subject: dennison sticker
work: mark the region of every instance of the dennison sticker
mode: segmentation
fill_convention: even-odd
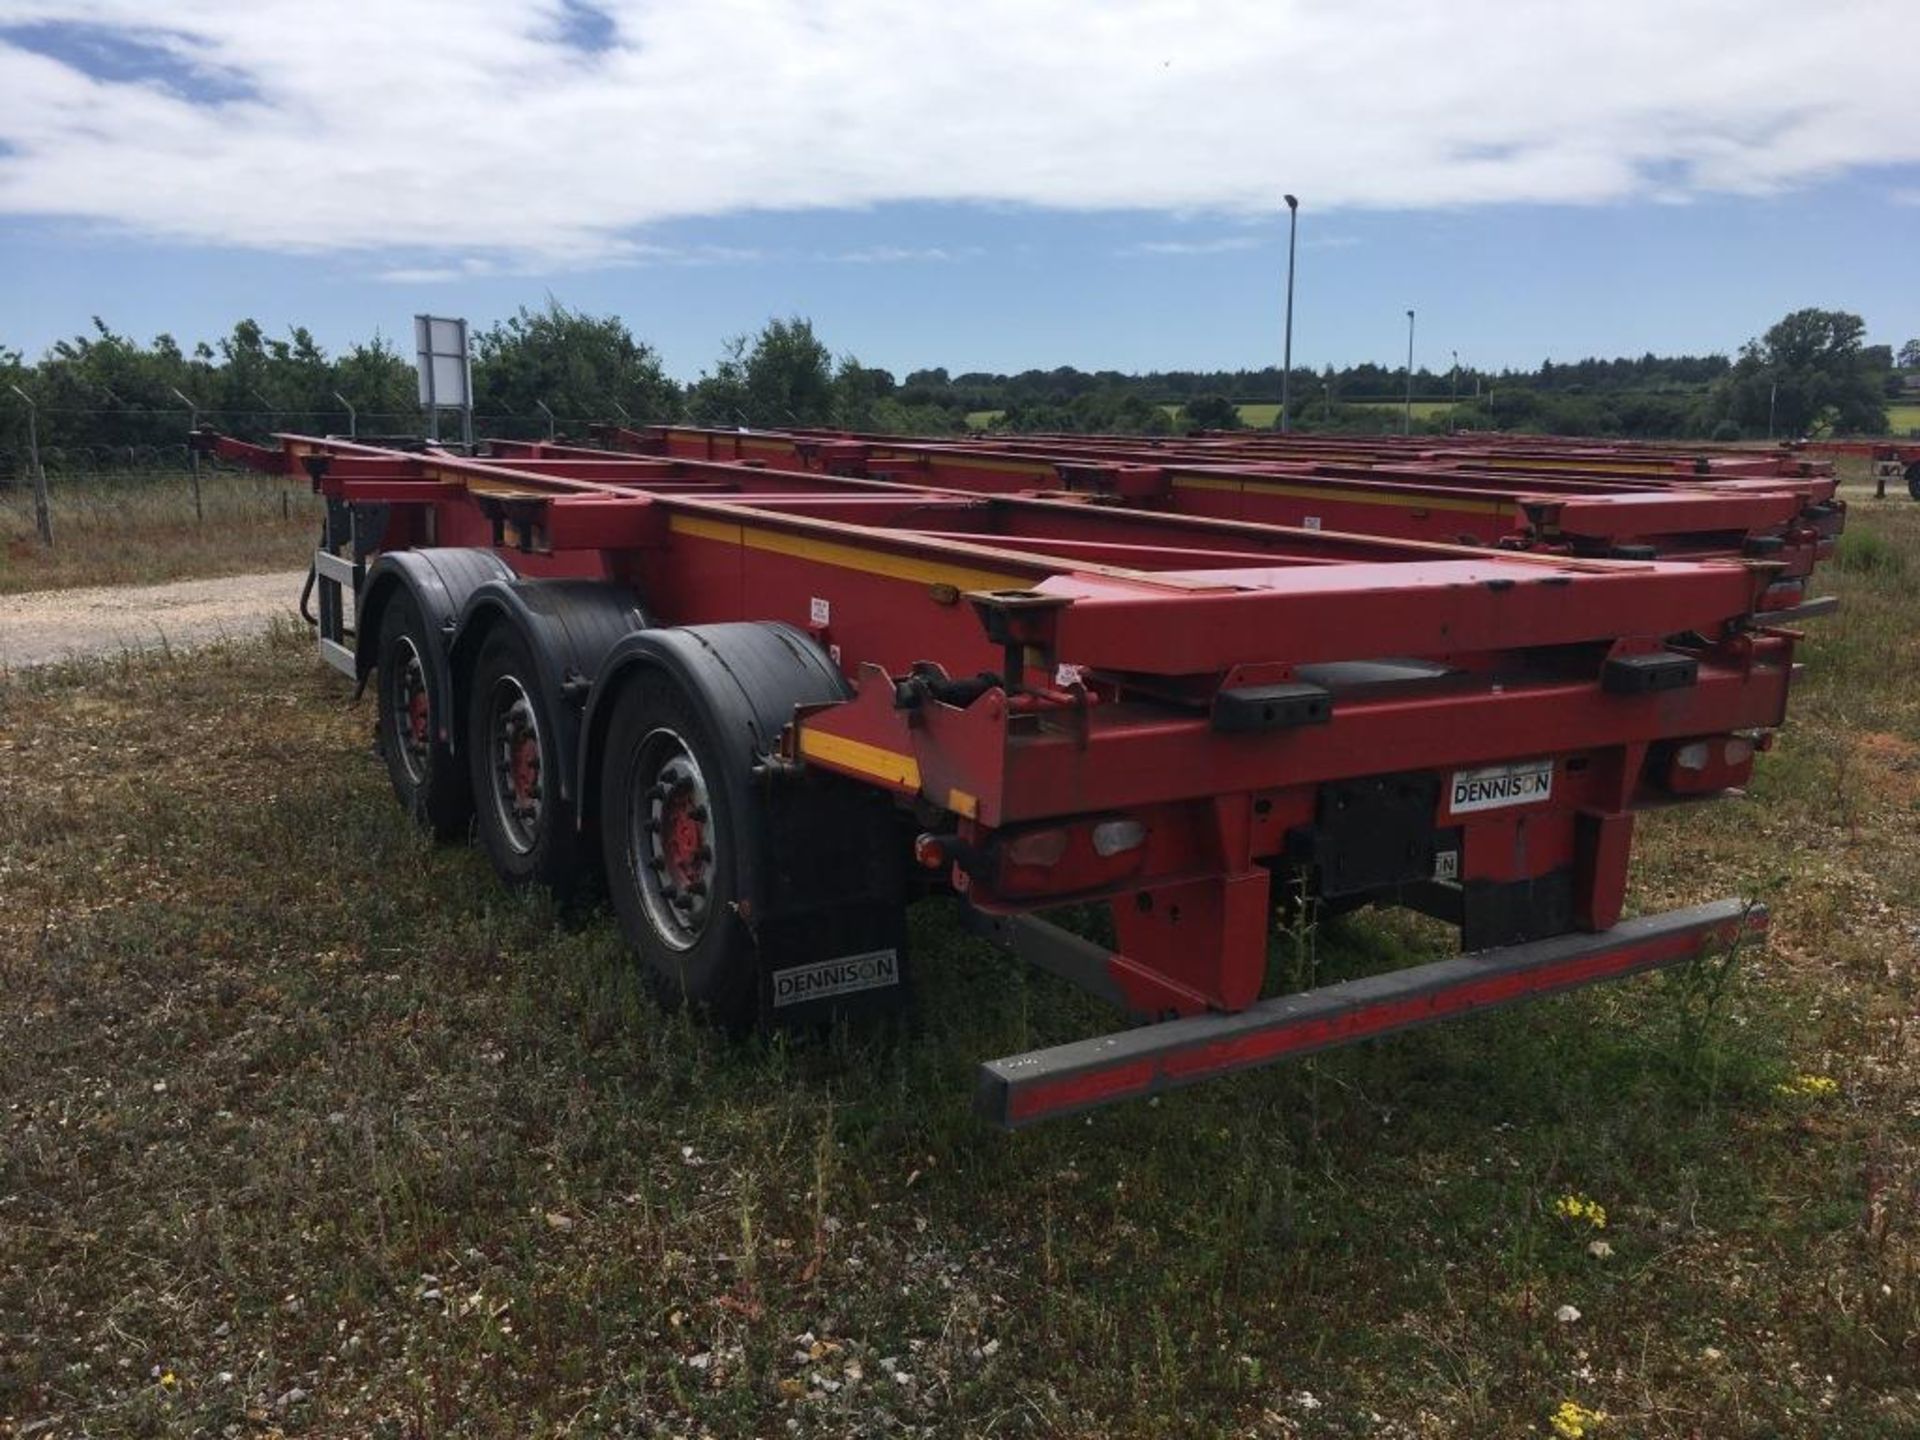
[[[1456,771],[1451,778],[1449,812],[1459,814],[1538,802],[1550,798],[1554,766],[1550,759]]]
[[[896,949],[884,949],[781,970],[773,973],[773,1006],[777,1008],[803,1002],[827,999],[867,990],[892,986],[899,983],[899,961]]]

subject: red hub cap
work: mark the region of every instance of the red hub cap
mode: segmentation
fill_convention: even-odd
[[[523,805],[532,803],[538,782],[539,768],[539,752],[537,740],[533,736],[524,734],[512,744],[511,777],[516,801]]]

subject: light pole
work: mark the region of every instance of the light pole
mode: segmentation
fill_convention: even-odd
[[[1450,372],[1449,434],[1453,433],[1457,416],[1458,378],[1459,363],[1457,350],[1451,351],[1452,364]]]
[[[357,438],[357,408],[339,392],[335,390],[332,397],[342,405],[346,412],[349,420],[349,438]]]
[[[1323,382],[1322,386],[1323,396],[1323,422],[1330,425],[1331,411],[1331,382]]]
[[[1775,421],[1778,385],[1775,379],[1770,385],[1768,439],[1772,441],[1775,436]]]
[[[1411,404],[1412,400],[1415,321],[1415,309],[1409,308],[1406,312],[1408,323],[1408,350],[1406,376],[1405,403],[1403,417],[1403,434],[1411,436]]]
[[[1289,211],[1289,237],[1283,356],[1281,405],[1278,429],[1285,434],[1290,428],[1291,333],[1292,329],[1298,199],[1293,194],[1285,194],[1284,199]]]

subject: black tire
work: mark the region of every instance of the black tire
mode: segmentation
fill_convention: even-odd
[[[485,638],[467,686],[468,713],[465,731],[469,782],[479,836],[499,878],[511,888],[543,884],[564,900],[577,892],[582,873],[574,806],[561,795],[563,766],[556,727],[564,718],[553,697],[545,693],[540,670],[525,638],[510,625],[501,625]]]
[[[473,809],[467,776],[447,745],[438,738],[442,725],[431,682],[432,643],[414,596],[403,588],[392,596],[382,612],[376,651],[379,747],[400,807],[442,842],[463,839],[468,833]]]
[[[1905,476],[1910,497],[1916,501],[1920,501],[1920,460],[1906,467]]]
[[[744,746],[722,748],[706,711],[675,680],[659,670],[644,669],[619,692],[608,725],[600,779],[599,813],[604,873],[622,931],[639,956],[652,987],[667,1004],[688,1003],[723,1025],[741,1029],[753,1022],[758,1006],[758,948],[743,915],[758,912],[761,838],[747,800],[751,761]],[[673,902],[670,890],[686,896],[686,907]]]

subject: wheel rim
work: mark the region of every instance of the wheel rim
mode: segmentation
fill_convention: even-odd
[[[629,851],[649,924],[661,941],[674,950],[690,949],[704,934],[712,913],[711,879],[715,872],[717,833],[713,822],[711,796],[701,768],[685,741],[676,732],[663,728],[652,731],[644,738],[631,776],[627,810],[630,824]]]
[[[494,811],[503,838],[516,853],[527,854],[537,845],[544,808],[543,759],[538,714],[525,688],[510,674],[496,679],[489,697],[487,730]]]
[[[393,647],[391,661],[395,682],[392,688],[392,725],[402,766],[409,780],[416,785],[423,783],[427,775],[431,744],[431,713],[426,670],[419,651],[410,636],[400,636]]]

